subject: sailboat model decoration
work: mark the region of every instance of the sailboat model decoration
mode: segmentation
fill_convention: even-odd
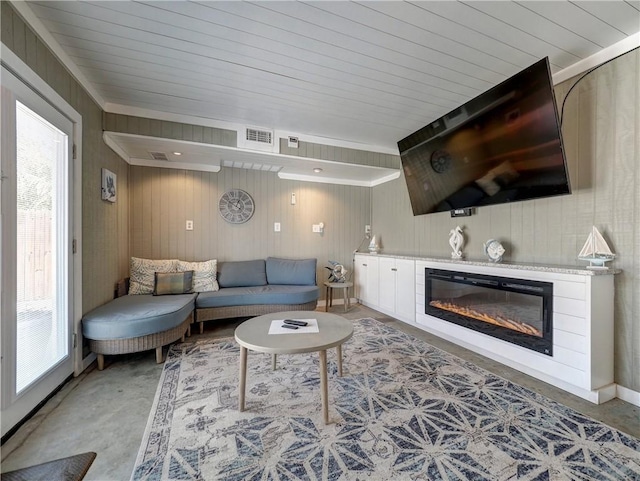
[[[590,265],[586,268],[593,269],[609,269],[605,265],[605,263],[614,259],[615,255],[611,250],[603,237],[595,226],[594,226],[578,256],[579,260],[589,261]]]
[[[370,253],[373,254],[377,254],[380,250],[380,246],[377,240],[375,234],[371,239],[370,243],[368,247]]]

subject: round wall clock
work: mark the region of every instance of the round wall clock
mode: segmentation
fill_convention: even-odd
[[[445,150],[437,150],[432,153],[430,161],[432,167],[435,172],[439,173],[443,173],[448,170],[451,166],[452,160],[450,153]]]
[[[251,196],[246,192],[240,189],[231,189],[223,194],[219,200],[218,207],[220,214],[225,221],[234,224],[239,224],[247,222],[252,216],[255,209],[255,205]]]

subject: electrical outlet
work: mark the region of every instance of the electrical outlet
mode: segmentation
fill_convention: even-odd
[[[281,230],[281,224],[279,222],[275,222],[274,225],[274,232],[280,232]]]
[[[369,225],[365,225],[365,234],[370,234],[371,232],[371,226]]]
[[[194,229],[194,225],[193,220],[187,220],[186,223],[186,230],[188,231],[192,231]]]
[[[316,224],[313,224],[312,227],[312,232],[315,233],[319,233],[321,232],[320,225]]]

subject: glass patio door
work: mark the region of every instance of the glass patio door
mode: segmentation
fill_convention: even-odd
[[[72,291],[71,209],[72,122],[10,72],[3,67],[2,72],[2,377],[2,432],[3,436],[73,373],[72,343],[72,305],[70,296]]]

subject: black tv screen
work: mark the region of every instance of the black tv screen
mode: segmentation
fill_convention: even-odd
[[[398,142],[401,159],[414,215],[418,215],[464,208],[507,203],[571,193],[548,62],[545,58]]]

